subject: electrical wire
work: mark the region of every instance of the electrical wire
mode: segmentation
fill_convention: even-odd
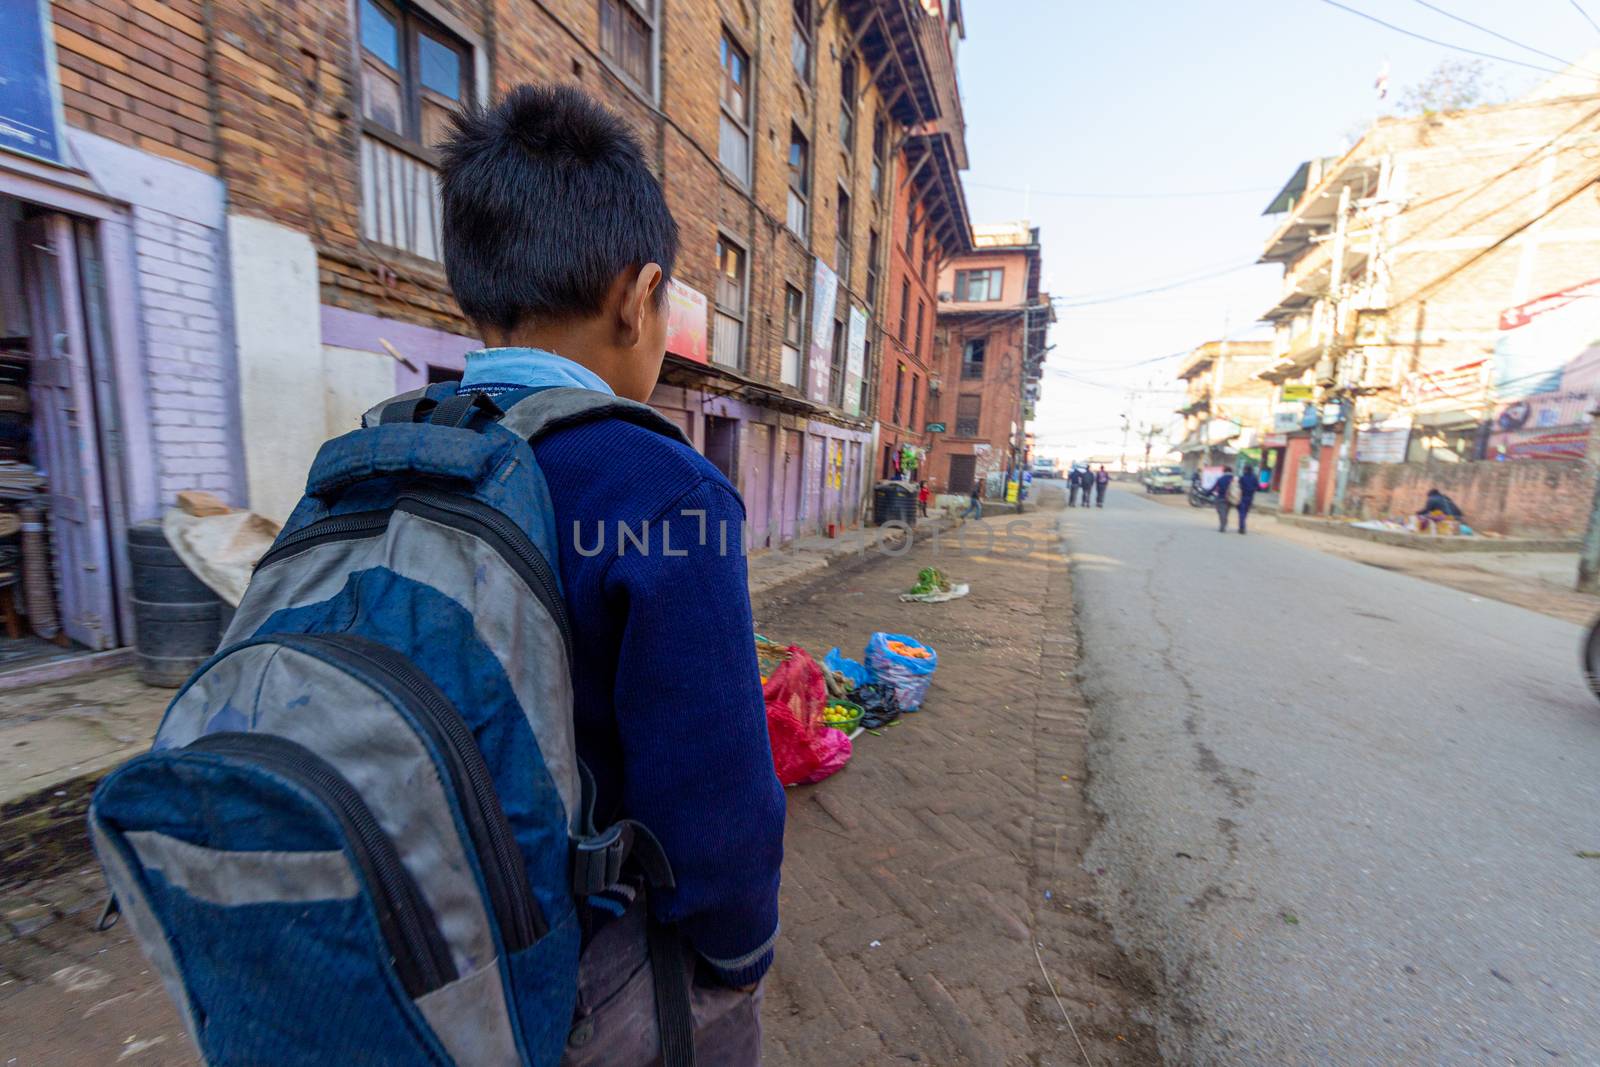
[[[1450,43],[1398,26],[1385,20],[1335,0],[1321,0],[1321,2],[1404,35],[1441,47],[1477,57],[1521,67],[1557,76],[1566,72],[1513,58],[1489,53]]]
[[[991,184],[967,180],[963,183],[970,187],[1048,197],[1078,199],[1123,200],[1180,199],[1206,198],[1264,194],[1277,191],[1272,187],[1265,187],[1225,190],[1169,192],[1094,192],[1046,190]]]
[[[1256,260],[1237,264],[1225,269],[1147,288],[1078,301],[1072,301],[1064,297],[1052,298],[1051,302],[1058,310],[1068,310],[1117,302],[1160,293],[1233,274],[1259,265]]]
[[[1590,16],[1577,0],[1570,0],[1571,5],[1590,25],[1598,33],[1600,33],[1600,24],[1597,24],[1594,18]]]
[[[1576,66],[1572,61],[1526,44],[1443,8],[1426,0],[1413,0],[1419,5],[1455,21],[1538,56],[1555,61],[1568,68]],[[1584,70],[1585,73],[1600,77],[1591,71]]]

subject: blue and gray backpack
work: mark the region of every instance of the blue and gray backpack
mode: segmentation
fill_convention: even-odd
[[[660,847],[638,823],[593,826],[591,784],[575,753],[570,665],[572,635],[557,573],[553,507],[530,443],[547,431],[583,420],[618,416],[682,438],[677,428],[647,407],[579,388],[532,390],[494,400],[442,383],[373,408],[360,429],[324,444],[310,470],[305,496],[258,567],[218,652],[191,677],[170,704],[151,750],[106,777],[91,802],[90,833],[114,895],[107,919],[120,911],[162,980],[207,1064],[549,1065],[559,1062],[574,1012],[582,900],[616,882],[631,853],[655,885],[672,884]],[[658,1012],[668,1063],[692,1059],[687,994],[681,957],[656,971]]]

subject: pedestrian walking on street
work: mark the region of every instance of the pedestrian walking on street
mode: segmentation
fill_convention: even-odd
[[[1214,484],[1212,490],[1219,520],[1219,532],[1226,532],[1230,510],[1242,500],[1241,490],[1231,466],[1224,466],[1223,471]]]
[[[1242,535],[1246,533],[1247,516],[1253,505],[1253,499],[1260,487],[1260,483],[1256,472],[1252,465],[1246,464],[1242,469],[1237,482],[1238,495],[1237,508],[1237,520],[1238,532]]]
[[[1097,507],[1103,508],[1110,476],[1103,464],[1094,475],[1096,502]]]
[[[964,519],[970,517],[982,520],[982,481],[975,481],[970,490],[968,508],[960,515]]]
[[[930,497],[930,493],[927,482],[919,482],[918,501],[921,517],[927,518],[929,514],[928,507]]]
[[[1076,507],[1081,484],[1080,473],[1078,467],[1074,466],[1069,469],[1068,479],[1069,496],[1068,507]]]

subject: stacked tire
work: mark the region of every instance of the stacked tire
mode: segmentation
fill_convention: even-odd
[[[137,668],[140,679],[148,685],[177,689],[215,650],[232,613],[222,599],[194,575],[168,543],[159,520],[151,520],[128,527],[128,546],[131,568]]]

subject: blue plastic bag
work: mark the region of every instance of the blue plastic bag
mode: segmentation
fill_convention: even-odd
[[[863,664],[843,656],[837,647],[828,650],[822,665],[828,670],[843,675],[852,689],[869,683],[873,680],[870,672]]]
[[[871,671],[875,681],[892,686],[903,711],[915,711],[920,708],[937,667],[937,652],[911,636],[881,632],[875,632],[870,636],[865,652],[866,667]],[[929,654],[927,658],[903,656],[889,648],[890,640],[926,650]]]

